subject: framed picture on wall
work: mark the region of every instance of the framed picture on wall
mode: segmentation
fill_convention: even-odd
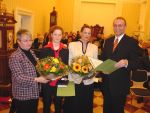
[[[0,31],[0,48],[2,48],[2,31]]]
[[[7,47],[8,51],[9,49],[13,49],[14,39],[13,30],[7,30]]]

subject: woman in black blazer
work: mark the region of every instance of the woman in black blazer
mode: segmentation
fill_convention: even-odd
[[[68,64],[68,60],[69,52],[67,48],[60,42],[62,38],[63,34],[63,29],[59,26],[53,26],[50,31],[51,38],[51,42],[48,43],[45,47],[40,50],[39,58],[40,56],[40,58],[44,58],[48,56],[56,57],[60,57],[65,64]],[[43,113],[50,113],[50,107],[52,100],[54,101],[55,109],[55,113],[61,113],[62,103],[62,97],[57,97],[56,94],[57,88],[56,83],[57,85],[58,80],[54,80],[56,81],[52,81],[46,84],[43,84],[42,87],[43,104]]]

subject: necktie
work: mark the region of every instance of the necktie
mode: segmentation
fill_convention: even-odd
[[[113,52],[115,50],[118,44],[118,38],[116,38],[114,42],[113,48]]]

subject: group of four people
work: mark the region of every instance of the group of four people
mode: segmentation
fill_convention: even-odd
[[[88,80],[84,80],[79,84],[75,84],[75,96],[68,97],[62,98],[64,97],[57,97],[56,94],[57,88],[57,84],[56,86],[57,81],[50,81],[41,76],[38,77],[38,74],[36,70],[35,66],[37,62],[37,58],[31,49],[32,43],[31,34],[26,30],[19,30],[17,33],[17,41],[19,45],[18,49],[12,54],[9,60],[9,66],[11,70],[12,74],[12,90],[13,98],[15,101],[16,113],[37,113],[37,109],[40,89],[42,88],[43,106],[43,113],[50,113],[50,106],[53,99],[54,101],[55,109],[55,113],[93,113],[93,97],[94,89],[93,85],[94,81],[92,77]],[[109,38],[105,41],[102,53],[100,60],[104,61],[108,59],[115,60],[117,62],[115,66],[119,69],[109,75],[105,74],[102,77],[102,92],[104,100],[103,107],[103,113],[124,113],[124,108],[126,100],[126,96],[128,95],[130,86],[130,71],[138,67],[138,61],[137,63],[138,55],[138,45],[136,41],[125,34],[126,26],[126,21],[123,17],[118,17],[114,19],[113,25],[115,36]],[[60,57],[65,64],[70,64],[71,59],[77,56],[84,55],[97,59],[98,57],[98,47],[95,45],[89,42],[91,37],[91,29],[89,25],[85,25],[81,28],[80,35],[80,40],[76,42],[71,42],[67,49],[61,42],[63,34],[63,29],[59,26],[55,26],[50,29],[51,41],[45,46],[41,49],[39,54],[39,58],[44,58],[48,56]],[[115,50],[113,49],[114,43],[117,38],[118,42],[116,47]],[[68,75],[68,79],[71,80],[71,75]]]

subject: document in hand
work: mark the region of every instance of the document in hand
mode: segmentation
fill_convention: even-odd
[[[75,96],[75,87],[74,82],[69,82],[67,86],[68,87],[57,87],[57,96]]]
[[[91,63],[92,64],[94,69],[96,70],[94,71],[100,71],[104,73],[105,74],[110,74],[116,70],[119,69],[115,67],[115,65],[117,62],[110,59],[105,60],[107,61],[103,61],[96,59],[92,59],[94,58],[89,57],[89,59]]]
[[[57,87],[67,87],[69,82],[69,80],[62,80],[62,79],[57,82]]]

